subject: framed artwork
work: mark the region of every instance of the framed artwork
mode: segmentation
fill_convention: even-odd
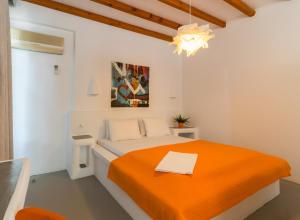
[[[145,66],[121,63],[122,62],[112,62],[112,76],[111,99],[111,107],[149,107],[149,76],[150,68]]]

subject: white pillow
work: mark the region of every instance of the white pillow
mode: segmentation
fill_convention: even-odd
[[[124,140],[137,139],[141,138],[141,134],[139,128],[138,120],[136,119],[128,119],[124,120],[109,120],[108,127],[109,125],[109,137],[111,141],[119,141]]]
[[[143,119],[144,124],[146,131],[147,138],[148,137],[156,137],[170,135],[170,130],[167,121],[163,119],[155,118],[146,118],[148,119]]]

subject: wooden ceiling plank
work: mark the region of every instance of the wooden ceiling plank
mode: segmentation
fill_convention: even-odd
[[[199,9],[192,6],[191,9],[191,11],[192,15],[199,18],[207,21],[216,25],[220,27],[226,27],[226,22],[220,19],[205,12]],[[185,12],[188,13],[190,12],[190,6],[184,2],[180,0],[157,0],[161,2],[177,9]]]
[[[158,24],[163,25],[176,30],[182,25],[173,21],[156,15],[141,9],[137,8],[125,3],[115,0],[91,0],[91,1],[110,7],[124,12],[130,14],[147,20]]]
[[[240,0],[224,0],[224,1],[240,11],[246,15],[250,17],[254,16],[256,13],[255,9],[252,8],[244,2]]]
[[[77,16],[87,19],[95,21],[109,25],[123,29],[148,36],[156,38],[170,42],[173,40],[173,37],[168,35],[164,34],[137,26],[121,21],[98,14],[78,8],[68,5],[51,0],[22,0],[24,1],[52,9],[66,13]]]

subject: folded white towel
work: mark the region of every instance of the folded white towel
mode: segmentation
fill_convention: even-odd
[[[193,174],[193,171],[197,160],[198,154],[182,153],[177,152],[169,151],[161,161],[155,169],[155,171],[164,172],[169,172],[181,174]]]

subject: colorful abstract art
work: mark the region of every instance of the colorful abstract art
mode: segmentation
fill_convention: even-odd
[[[118,62],[112,62],[112,77],[111,100],[111,107],[149,107],[149,73],[150,69],[149,67],[129,64]]]

